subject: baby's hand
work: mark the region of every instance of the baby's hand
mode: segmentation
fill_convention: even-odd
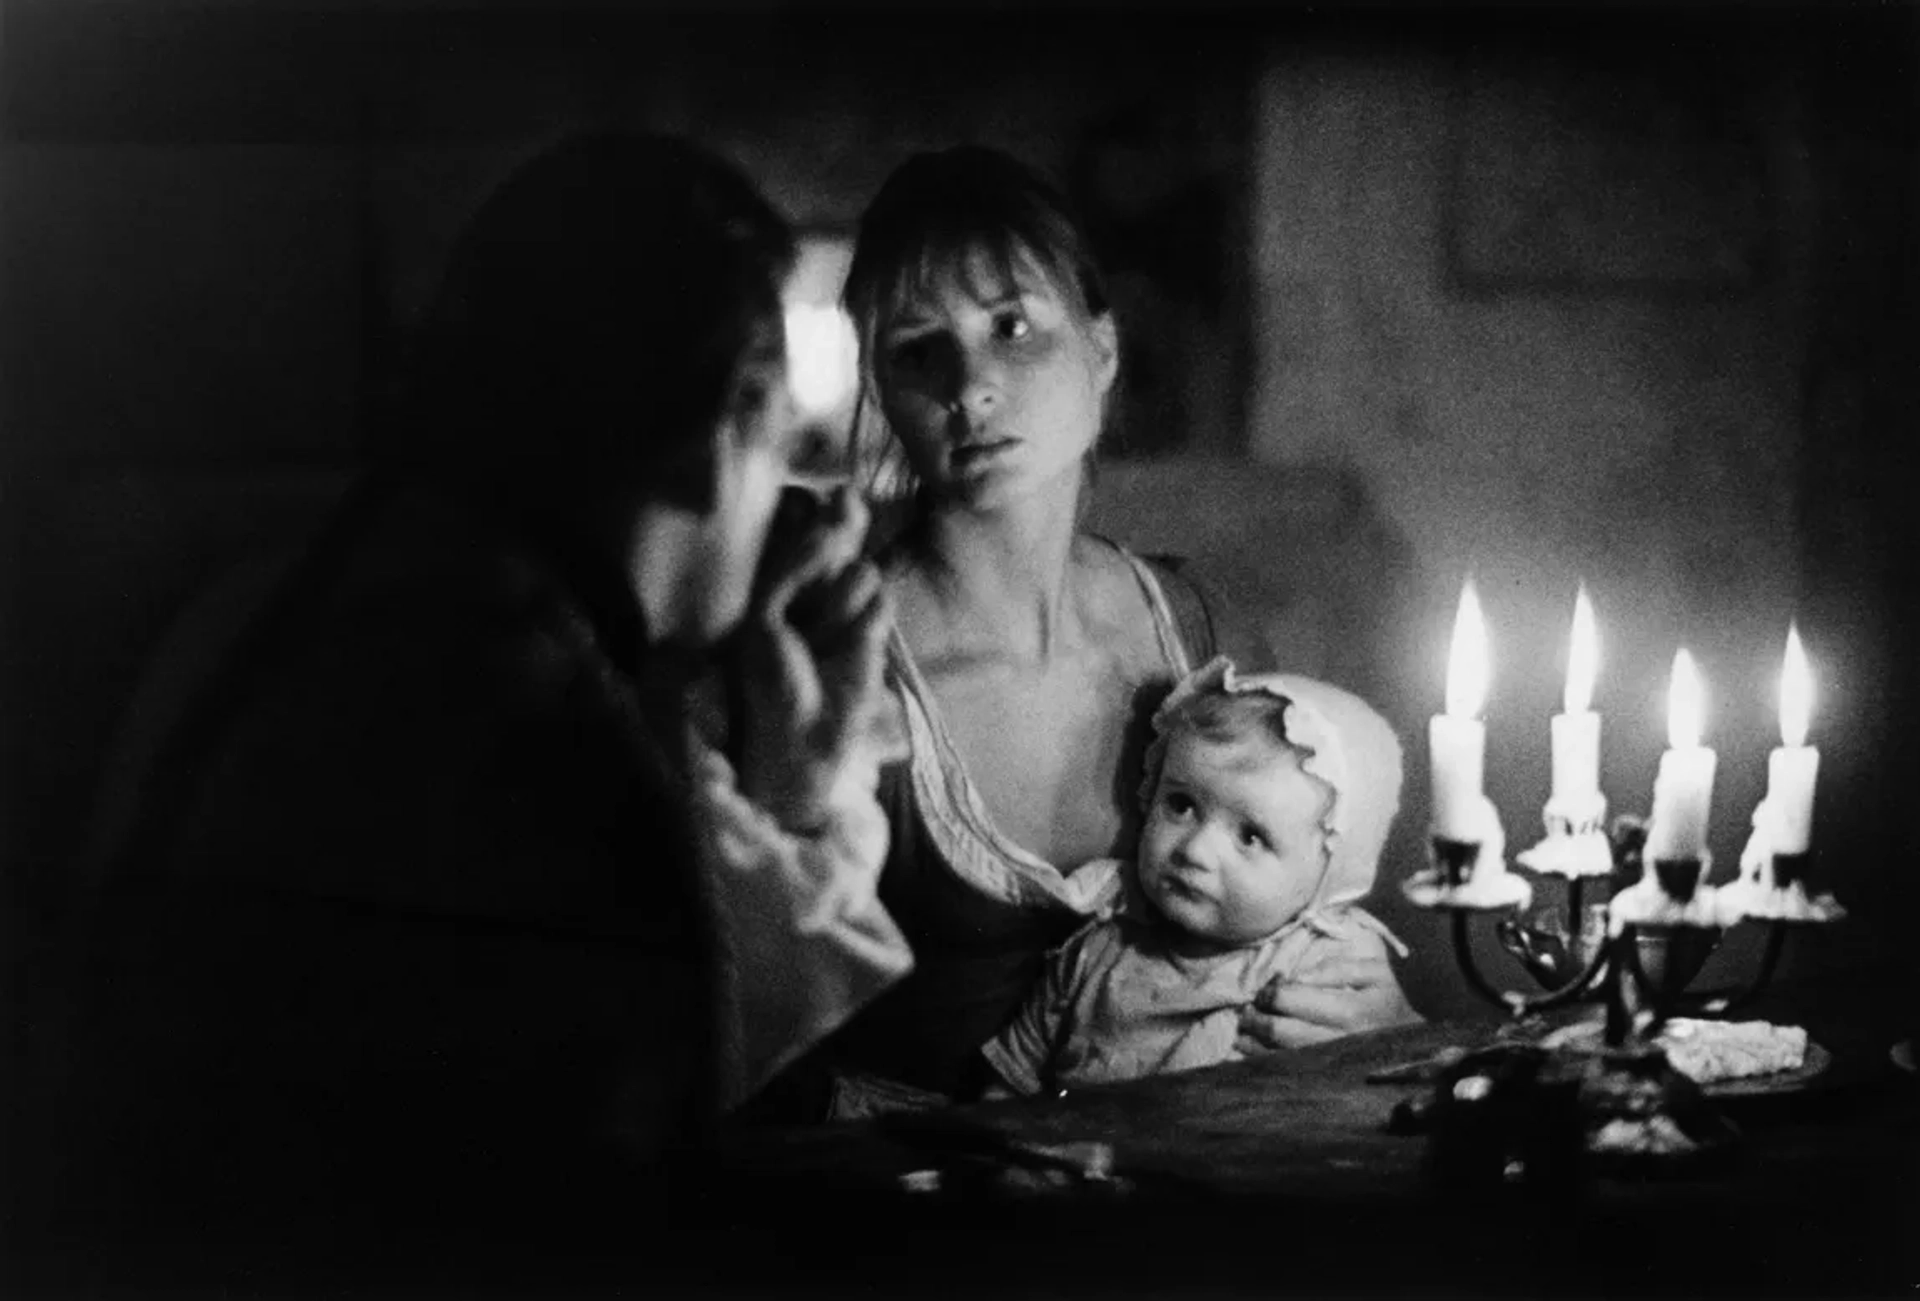
[[[1393,973],[1385,941],[1370,931],[1339,948],[1308,955],[1306,962],[1290,978],[1271,981],[1242,1013],[1236,1051],[1244,1054],[1310,1046],[1361,1031],[1417,1022],[1420,1018],[1407,1001]]]

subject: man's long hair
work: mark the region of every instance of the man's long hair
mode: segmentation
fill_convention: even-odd
[[[757,325],[779,318],[779,291],[795,252],[790,227],[737,169],[686,141],[646,134],[602,133],[567,139],[519,167],[481,207],[457,244],[414,351],[399,417],[374,449],[375,459],[506,483],[538,481],[557,471],[635,477],[675,503],[704,510],[709,490],[707,446],[737,365]]]

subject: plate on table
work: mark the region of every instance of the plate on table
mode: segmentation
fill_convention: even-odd
[[[1821,1084],[1832,1063],[1832,1056],[1824,1046],[1809,1038],[1799,1067],[1763,1074],[1737,1077],[1700,1084],[1701,1091],[1711,1099],[1734,1099],[1799,1093]],[[1583,1022],[1556,1031],[1541,1040],[1541,1046],[1550,1049],[1562,1048],[1577,1051],[1604,1051],[1604,1026],[1598,1022]]]
[[[1810,1039],[1807,1044],[1801,1067],[1775,1073],[1730,1079],[1703,1085],[1703,1091],[1710,1097],[1719,1098],[1772,1095],[1802,1091],[1819,1084],[1832,1063],[1832,1056],[1826,1048]]]

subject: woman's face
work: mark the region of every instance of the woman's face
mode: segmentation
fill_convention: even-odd
[[[877,323],[874,370],[884,414],[921,483],[938,498],[989,509],[1079,469],[1100,430],[1104,401],[1117,373],[1117,338],[1110,316],[1085,317],[1031,258],[1019,257],[1009,269],[984,250],[974,250],[962,265],[949,267],[922,292],[897,304]]]

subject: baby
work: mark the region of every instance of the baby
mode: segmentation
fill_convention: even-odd
[[[1238,675],[1226,659],[1218,659],[1185,678],[1156,713],[1142,794],[1146,813],[1136,864],[1114,909],[1081,928],[1054,954],[1024,1008],[982,1052],[1008,1089],[1024,1094],[1200,1067],[1235,1058],[1241,1013],[1263,988],[1344,951],[1364,929],[1377,932],[1404,957],[1405,947],[1354,902],[1369,891],[1399,797],[1401,762],[1399,742],[1383,719],[1360,699],[1329,685],[1288,675]]]

